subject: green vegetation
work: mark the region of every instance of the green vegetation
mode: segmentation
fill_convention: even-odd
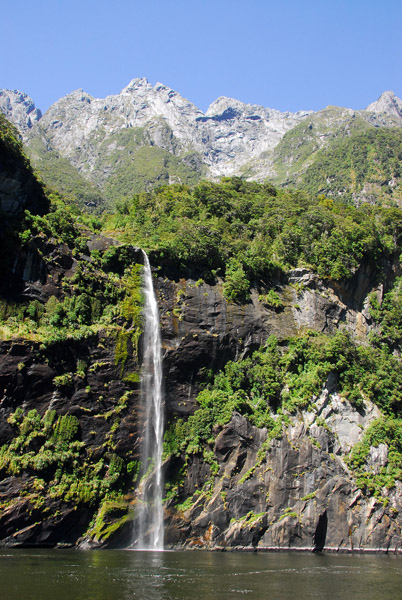
[[[110,539],[112,535],[131,519],[133,513],[129,511],[129,506],[121,497],[116,500],[105,500],[102,504],[97,514],[93,524],[89,528],[86,534],[91,538],[99,542],[104,542]]]
[[[30,140],[29,149],[30,158],[35,167],[35,171],[50,189],[54,189],[61,193],[65,199],[70,204],[75,204],[79,207],[90,212],[100,213],[107,208],[108,204],[101,190],[81,174],[71,163],[67,158],[61,156],[57,151],[48,149],[41,137],[38,136]]]
[[[247,417],[251,423],[259,427],[265,427],[277,435],[278,416],[284,412],[291,414],[300,409],[308,409],[320,393],[330,374],[337,380],[339,393],[357,406],[361,405],[364,398],[372,401],[388,414],[402,415],[402,374],[399,360],[391,355],[387,349],[359,346],[347,333],[339,332],[332,337],[314,332],[310,332],[299,337],[290,339],[286,346],[280,347],[275,337],[270,337],[265,346],[250,357],[237,362],[229,361],[223,371],[217,374],[212,384],[200,393],[197,399],[200,408],[186,421],[179,419],[170,426],[165,435],[165,455],[195,454],[202,452],[204,447],[214,443],[213,428],[229,422],[234,411]]]
[[[17,132],[0,111],[0,177],[2,181],[2,189],[0,203],[0,270],[3,276],[9,273],[12,268],[19,245],[18,235],[21,229],[21,221],[20,217],[25,207],[29,204],[31,211],[37,214],[42,214],[48,210],[49,202],[42,186],[35,178],[29,161],[25,154]],[[7,288],[7,282],[0,282],[0,290]],[[19,179],[21,186],[15,185],[15,181]]]
[[[280,521],[284,519],[289,517],[291,518],[295,518],[299,519],[299,517],[298,513],[297,513],[290,508],[287,508],[283,514],[279,517],[278,521]]]
[[[84,442],[79,440],[79,422],[76,416],[70,415],[57,416],[56,411],[48,410],[43,417],[34,409],[25,414],[20,407],[7,420],[16,429],[16,435],[10,442],[0,448],[0,472],[3,478],[9,475],[20,475],[24,472],[32,473],[36,481],[36,494],[29,486],[30,502],[34,505],[41,506],[46,500],[59,499],[74,505],[84,505],[95,506],[103,499],[108,498],[112,499],[119,495],[125,481],[126,471],[122,458],[110,452],[95,462]]]
[[[151,190],[163,184],[169,184],[171,180],[192,185],[199,179],[199,174],[187,165],[187,160],[191,165],[195,158],[191,155],[181,158],[175,156],[166,150],[155,146],[142,146],[131,155],[121,148],[118,169],[107,180],[104,187],[107,197],[117,200],[128,197],[135,193],[139,193],[145,190]]]
[[[339,138],[345,138],[345,133],[351,134],[363,132],[371,127],[362,117],[351,116],[350,111],[337,107],[330,107],[311,115],[286,133],[274,150],[274,165],[276,174],[275,183],[282,185],[290,183],[300,185],[301,176],[305,172],[309,165],[314,164],[322,146],[323,139],[330,149],[332,143],[336,143]]]
[[[61,244],[66,244],[70,249],[78,251],[87,251],[85,237],[78,227],[77,220],[77,212],[72,209],[68,209],[58,194],[50,194],[51,204],[51,210],[43,216],[33,215],[27,209],[25,212],[20,235],[21,242],[26,245],[36,237],[38,236],[50,238],[55,242]]]
[[[125,372],[126,363],[129,355],[138,359],[139,345],[139,341],[142,330],[142,314],[143,300],[141,290],[141,265],[136,264],[127,270],[123,282],[125,295],[120,304],[120,315],[124,320],[124,325],[117,330],[116,336],[115,359],[115,364],[120,366],[121,370],[121,374],[126,382],[139,383],[139,376],[138,372],[130,373]]]
[[[223,292],[224,296],[228,301],[243,302],[247,300],[250,287],[250,283],[246,276],[245,270],[239,260],[234,258],[230,258],[227,263],[225,274],[225,282],[223,286]]]
[[[277,190],[270,185],[245,182],[238,178],[224,178],[220,184],[202,182],[191,189],[181,184],[158,188],[154,193],[141,193],[117,203],[117,213],[105,218],[105,227],[115,232],[124,240],[141,246],[152,252],[153,263],[171,263],[188,275],[196,270],[208,281],[220,274],[225,278],[224,292],[229,301],[245,302],[251,284],[257,285],[262,282],[269,286],[272,276],[293,267],[309,266],[322,277],[337,280],[351,277],[363,262],[371,262],[380,269],[381,260],[400,252],[402,236],[402,212],[395,208],[368,206],[355,207],[336,200],[328,200],[323,196],[315,198],[303,193]]]
[[[268,307],[272,309],[280,309],[284,306],[279,294],[272,289],[270,289],[267,294],[261,295],[259,297],[259,301],[261,302]]]
[[[401,196],[400,167],[402,147],[402,133],[400,128],[377,127],[360,116],[347,110],[335,107],[329,107],[312,115],[286,133],[272,153],[276,175],[273,181],[280,186],[291,184],[314,195],[324,194],[329,197],[359,204],[360,202],[381,203],[388,205],[400,204]]]
[[[228,303],[250,302],[250,288],[256,289],[259,301],[271,310],[282,311],[287,298],[282,287],[291,268],[306,266],[322,277],[336,281],[351,279],[362,266],[374,267],[380,283],[383,265],[398,258],[402,250],[402,210],[385,204],[354,206],[346,201],[362,190],[369,177],[376,183],[399,179],[399,132],[384,135],[355,128],[347,152],[339,141],[337,156],[317,150],[317,155],[324,163],[329,156],[339,168],[339,178],[351,177],[344,199],[325,197],[320,179],[315,178],[316,161],[307,172],[311,193],[276,189],[270,184],[249,183],[237,178],[223,178],[221,183],[198,182],[191,164],[198,162],[196,155],[178,158],[159,148],[146,146],[147,131],[121,131],[99,158],[99,168],[110,160],[116,170],[105,182],[105,188],[116,203],[116,212],[99,218],[82,215],[74,199],[68,207],[57,193],[49,194],[51,202],[49,211],[27,211],[3,244],[4,253],[17,249],[39,261],[56,286],[47,301],[5,296],[0,301],[0,339],[31,339],[53,369],[51,389],[59,396],[72,394],[80,381],[79,393],[92,394],[87,376],[103,368],[100,352],[92,364],[78,356],[71,365],[56,355],[55,349],[79,340],[93,341],[102,329],[115,348],[110,362],[130,391],[102,410],[103,395],[98,392],[99,414],[93,415],[106,429],[99,448],[87,447],[81,439],[81,423],[75,415],[16,410],[7,420],[15,435],[0,450],[0,471],[3,477],[29,475],[32,479],[24,491],[34,507],[42,507],[52,499],[100,510],[88,533],[103,542],[130,518],[123,493],[138,480],[139,462],[118,453],[115,435],[129,396],[138,386],[138,349],[142,326],[141,266],[136,263],[131,245],[141,246],[151,253],[151,262],[167,272],[190,276],[198,288],[205,281],[217,283]],[[226,364],[197,396],[198,408],[187,420],[179,419],[170,423],[165,434],[165,457],[175,457],[180,468],[166,487],[166,501],[176,500],[176,509],[186,511],[201,497],[211,498],[220,467],[213,451],[215,436],[236,412],[244,416],[251,424],[266,430],[266,438],[257,454],[256,464],[241,475],[240,484],[246,482],[264,462],[273,442],[301,409],[311,411],[329,377],[340,395],[360,410],[365,400],[372,400],[384,415],[369,427],[348,459],[360,488],[380,498],[402,478],[402,375],[400,354],[402,338],[402,278],[398,278],[380,302],[378,293],[370,298],[370,313],[377,332],[362,346],[341,329],[333,336],[310,331],[279,341],[272,335],[258,351]],[[204,485],[189,498],[182,498],[187,463],[197,454],[207,466]],[[0,120],[0,133],[11,151],[20,155],[21,147],[12,130]],[[377,469],[370,467],[370,449],[384,443],[387,448],[386,461]],[[124,245],[103,241],[100,250],[91,250],[91,238],[102,228]],[[87,187],[71,175],[71,197],[85,203]],[[172,311],[177,320],[183,318],[186,293],[180,286]],[[243,519],[248,526],[265,515],[249,513]],[[160,186],[154,191],[142,191],[147,181]],[[83,405],[76,410],[87,418],[92,409]],[[22,378],[28,367],[20,361],[17,375]],[[126,135],[131,139],[130,153],[123,150]],[[174,171],[179,183],[165,186]],[[289,509],[280,518],[298,516]],[[300,150],[301,165],[306,148]],[[344,149],[344,164],[339,158]]]
[[[1,111],[0,116],[0,148],[5,157],[8,157],[9,164],[16,160],[19,160],[21,156],[24,156],[22,145],[18,131],[5,117]],[[29,162],[25,156],[25,163],[27,171],[32,171]]]
[[[372,342],[377,345],[387,344],[390,348],[396,350],[401,347],[402,343],[402,278],[397,278],[392,289],[384,295],[382,303],[380,304],[375,294],[370,295],[370,313],[374,320],[378,323],[380,328],[379,335],[372,335]]]
[[[192,185],[198,182],[203,171],[201,158],[196,152],[179,153],[178,143],[170,129],[162,119],[156,119],[147,127],[132,127],[121,129],[110,135],[105,135],[105,128],[99,128],[86,142],[98,149],[95,163],[88,172],[83,174],[76,169],[69,160],[54,150],[49,151],[40,135],[30,139],[29,147],[30,157],[39,175],[48,186],[64,194],[69,201],[77,202],[80,207],[91,212],[99,213],[114,206],[115,202],[139,192],[149,191],[161,185],[174,182]],[[152,137],[157,127],[161,147],[153,144]],[[76,152],[82,162],[81,148]]]
[[[258,513],[256,514],[252,511],[250,511],[245,515],[236,520],[235,519],[231,519],[231,524],[237,523],[241,525],[243,527],[248,527],[252,526],[258,521],[263,518],[266,514],[265,512]]]
[[[388,203],[394,199],[400,202],[402,189],[400,180],[401,176],[402,146],[402,131],[398,129],[369,128],[363,131],[354,132],[347,138],[341,137],[337,139],[327,148],[320,150],[317,154],[313,163],[308,168],[302,178],[301,186],[313,194],[325,194],[334,198],[341,196],[346,200],[365,198],[370,201],[382,201]]]
[[[402,480],[402,373],[400,359],[392,355],[390,348],[385,344],[374,346],[359,346],[348,333],[340,331],[330,336],[311,331],[280,344],[272,335],[264,347],[242,360],[228,362],[223,370],[216,375],[213,382],[199,394],[197,399],[199,407],[188,420],[178,419],[169,426],[165,434],[165,456],[183,456],[186,462],[191,455],[202,454],[206,462],[213,466],[215,459],[212,449],[217,430],[230,421],[234,412],[245,416],[250,422],[260,428],[266,427],[268,437],[257,453],[257,461],[239,480],[240,485],[250,478],[266,458],[272,439],[281,437],[290,416],[300,410],[313,410],[315,402],[330,376],[336,384],[338,393],[360,409],[364,400],[370,400],[380,408],[384,416],[367,430],[363,439],[353,450],[350,459],[350,466],[356,474],[358,487],[379,497],[383,488],[393,488],[397,479]],[[389,449],[386,464],[377,472],[367,465],[366,461],[371,447],[386,443]],[[172,491],[180,498],[180,489],[176,486]],[[315,497],[313,492],[302,499],[307,500]],[[310,438],[313,444],[320,448],[317,440]],[[187,499],[185,506],[192,504],[192,500]],[[213,490],[213,477],[210,486]],[[323,425],[318,418],[317,424]]]
[[[95,250],[90,254],[87,244],[89,238],[98,227],[96,219],[80,215],[75,207],[67,207],[58,195],[51,194],[51,210],[43,216],[32,214],[26,210],[19,231],[20,243],[25,250],[31,252],[52,269],[67,263],[74,266],[61,282],[57,296],[51,296],[45,304],[37,300],[23,302],[11,299],[0,299],[0,338],[23,337],[42,342],[44,349],[63,340],[85,339],[97,332],[100,328],[108,330],[118,338],[130,330],[129,336],[136,354],[142,325],[141,320],[142,301],[141,292],[141,265],[134,264],[130,248],[123,246],[111,246],[102,251]]]
[[[355,472],[357,485],[367,492],[382,500],[386,505],[387,499],[382,497],[384,489],[388,490],[394,487],[396,480],[402,481],[402,420],[388,415],[384,415],[372,423],[365,432],[361,441],[357,443],[352,452],[349,459],[349,465]],[[377,448],[381,444],[386,445],[386,457],[385,464],[381,464],[376,461],[368,469],[367,464],[371,448]]]

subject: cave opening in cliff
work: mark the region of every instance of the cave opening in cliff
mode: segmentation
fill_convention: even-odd
[[[328,521],[327,511],[325,510],[319,517],[315,532],[313,537],[313,541],[314,545],[313,552],[322,552],[325,546],[326,537],[327,533]]]

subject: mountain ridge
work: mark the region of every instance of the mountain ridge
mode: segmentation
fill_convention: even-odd
[[[316,153],[339,137],[347,137],[357,129],[402,127],[402,101],[392,92],[386,91],[363,111],[329,106],[319,111],[284,112],[222,96],[213,101],[205,112],[175,91],[159,82],[153,85],[145,78],[134,78],[119,93],[96,99],[82,89],[75,90],[57,101],[42,115],[30,97],[18,91],[0,90],[0,109],[20,131],[34,165],[45,180],[65,193],[74,193],[74,188],[87,189],[76,194],[88,200],[97,196],[111,201],[167,183],[192,183],[203,177],[216,180],[223,176],[241,176],[248,180],[263,181],[268,178],[278,185],[303,185],[303,175],[315,159]]]
[[[13,115],[11,111],[16,106],[21,104],[26,108],[25,113],[31,116],[31,123],[28,128],[33,126],[32,121],[37,122],[53,107],[66,98],[83,95],[90,101],[104,101],[124,95],[129,95],[145,87],[147,91],[166,91],[170,101],[174,98],[178,98],[191,107],[201,116],[210,117],[221,114],[225,109],[222,105],[228,105],[266,110],[269,114],[290,115],[305,115],[320,112],[329,108],[343,108],[357,112],[366,111],[376,113],[387,113],[402,119],[402,100],[391,90],[384,91],[377,99],[362,109],[354,109],[329,105],[317,111],[301,109],[295,112],[289,111],[283,111],[258,104],[243,102],[235,98],[224,96],[220,96],[211,102],[205,112],[190,101],[185,98],[178,92],[160,82],[151,85],[146,77],[134,78],[117,94],[110,94],[101,99],[88,93],[82,88],[78,88],[70,92],[56,101],[43,113],[40,108],[36,107],[33,99],[27,94],[17,89],[12,90],[5,88],[0,90],[0,109],[7,118],[17,127],[21,125],[17,121],[18,115]],[[8,105],[9,114],[6,113]]]

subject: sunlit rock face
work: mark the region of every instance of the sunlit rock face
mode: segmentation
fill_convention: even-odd
[[[193,104],[171,89],[160,83],[153,86],[144,78],[134,79],[118,94],[101,99],[93,97],[82,90],[77,90],[60,99],[48,109],[42,118],[28,97],[19,92],[1,91],[0,109],[20,130],[29,145],[37,137],[46,142],[48,149],[56,150],[69,159],[74,166],[84,173],[96,175],[99,150],[113,151],[116,143],[115,134],[124,129],[145,129],[143,144],[159,146],[176,155],[182,155],[190,151],[199,153],[202,161],[211,176],[229,175],[237,172],[240,166],[263,152],[273,149],[286,132],[306,117],[310,112],[286,113],[260,106],[245,104],[237,100],[222,97],[213,102],[205,114]],[[40,119],[40,124],[30,133],[29,129]]]
[[[378,416],[378,409],[367,403],[359,416],[349,403],[330,394],[326,388],[319,400],[317,409],[307,414],[303,414],[286,428],[281,439],[273,440],[263,460],[258,453],[266,437],[266,431],[252,426],[242,415],[234,414],[230,423],[224,426],[215,439],[214,453],[219,463],[218,484],[214,486],[212,495],[202,494],[189,509],[177,516],[168,518],[166,537],[173,544],[207,548],[226,547],[266,549],[313,549],[320,517],[326,515],[325,547],[337,550],[397,547],[400,541],[399,533],[400,523],[392,517],[399,509],[399,487],[389,495],[390,512],[384,510],[382,503],[365,497],[357,487],[344,461],[340,438],[350,434],[350,442],[359,440],[363,434],[362,429]],[[186,492],[193,495],[209,475],[201,458],[195,456],[187,465]]]
[[[388,115],[397,119],[402,120],[402,101],[391,91],[385,91],[378,100],[372,103],[367,107],[367,111],[379,114]]]
[[[32,128],[35,123],[39,121],[42,115],[41,111],[35,107],[34,101],[26,94],[17,90],[0,90],[0,111],[5,115],[8,120],[14,124],[23,135],[24,135]]]

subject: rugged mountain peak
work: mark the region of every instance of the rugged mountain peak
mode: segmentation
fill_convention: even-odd
[[[240,101],[229,97],[221,96],[211,103],[206,112],[205,115],[210,117],[221,114],[229,108],[233,108],[235,110],[239,112],[243,112],[246,107],[251,105],[247,105]]]
[[[128,96],[132,105],[139,105],[139,109],[152,108],[156,116],[165,116],[166,109],[170,113],[173,107],[189,110],[194,113],[203,114],[197,107],[174,90],[158,81],[154,86],[145,78],[133,78],[130,82],[119,94],[109,96],[106,98],[115,104],[120,104]],[[172,105],[167,109],[161,106],[165,104]]]
[[[379,114],[385,113],[391,116],[397,117],[402,119],[402,102],[400,98],[395,95],[393,91],[384,91],[377,101],[374,102],[369,105],[366,110],[372,112]]]
[[[41,111],[35,107],[34,101],[26,94],[17,90],[0,90],[0,110],[6,117],[6,118],[16,126],[22,134],[25,133],[32,128],[33,124],[41,119],[42,115]]]
[[[65,96],[56,101],[49,110],[45,112],[45,116],[54,106],[58,110],[63,109],[63,107],[70,106],[79,107],[81,103],[89,104],[96,99],[81,88],[78,88]]]
[[[254,114],[256,117],[267,118],[284,119],[296,116],[303,119],[314,111],[303,110],[293,113],[286,111],[284,112],[260,105],[244,103],[238,100],[229,97],[221,96],[210,104],[204,116],[214,118],[212,117],[218,116],[228,111],[228,113],[235,113],[239,116],[252,119]],[[258,120],[258,118],[254,118],[254,120]]]
[[[122,89],[121,94],[130,94],[139,90],[139,89],[143,89],[152,90],[152,85],[148,82],[147,78],[143,77],[144,78],[133,78],[129,83],[129,84]]]
[[[271,114],[281,118],[287,114],[258,105],[244,103],[238,100],[228,97],[222,96],[210,104],[205,115],[208,118],[216,120],[229,120],[238,117],[240,117],[257,121],[263,119],[270,118]]]

